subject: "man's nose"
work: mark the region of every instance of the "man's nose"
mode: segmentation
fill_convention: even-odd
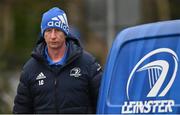
[[[52,29],[51,34],[51,38],[56,38],[56,34],[55,29]]]

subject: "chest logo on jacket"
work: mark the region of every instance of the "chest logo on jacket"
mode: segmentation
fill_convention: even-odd
[[[81,76],[81,69],[78,67],[74,67],[76,68],[71,69],[70,74],[70,76],[77,77]]]
[[[42,85],[44,85],[44,79],[47,77],[41,72],[36,78],[37,81],[38,79],[39,86]]]

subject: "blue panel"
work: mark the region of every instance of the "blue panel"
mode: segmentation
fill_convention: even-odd
[[[126,29],[119,34],[113,44],[111,50],[109,54],[104,73],[101,85],[97,113],[114,113],[116,114],[125,113],[180,113],[180,93],[178,90],[180,87],[180,73],[179,69],[180,63],[179,61],[180,57],[180,20],[175,20],[173,21],[168,21],[149,24],[133,27]]]

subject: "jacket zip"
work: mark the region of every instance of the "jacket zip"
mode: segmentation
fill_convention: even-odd
[[[55,76],[56,74],[54,82],[55,88],[55,107],[56,113],[59,113],[58,103],[56,102],[58,102],[57,99],[58,99],[57,92],[58,94],[57,89],[57,77],[59,73],[61,72],[62,68],[63,68],[73,61],[74,60],[80,56],[80,54],[79,54],[75,56],[70,60],[68,61],[69,62],[65,64],[59,71],[59,72],[56,72]]]
[[[59,113],[58,105],[57,101],[58,103],[57,98],[57,76],[55,76],[54,84],[55,86],[55,107],[56,113]]]

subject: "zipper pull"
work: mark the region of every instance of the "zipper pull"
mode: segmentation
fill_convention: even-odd
[[[56,85],[57,84],[57,80],[55,78],[54,84]]]

